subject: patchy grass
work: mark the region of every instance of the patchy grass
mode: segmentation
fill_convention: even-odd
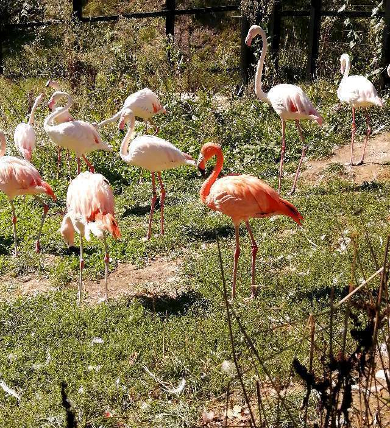
[[[65,207],[67,166],[63,166],[60,179],[56,179],[56,151],[44,134],[41,124],[46,112],[37,112],[38,147],[32,161],[54,189],[59,201],[52,203],[42,237],[43,254],[32,253],[42,209],[30,198],[18,198],[16,205],[21,255],[17,258],[11,257],[12,245],[11,211],[5,195],[0,195],[0,274],[5,278],[27,275],[48,280],[54,291],[36,296],[6,299],[0,302],[0,379],[20,394],[20,402],[0,390],[0,425],[9,427],[26,426],[63,427],[65,417],[60,398],[60,383],[65,380],[81,426],[178,427],[199,427],[202,410],[214,402],[223,403],[229,382],[237,403],[242,404],[238,379],[221,370],[223,361],[232,359],[216,244],[216,234],[220,239],[224,269],[230,285],[234,244],[234,231],[230,219],[211,212],[199,202],[198,191],[202,182],[195,169],[183,168],[162,174],[167,188],[166,211],[166,235],[143,242],[146,231],[151,193],[149,174],[123,164],[118,155],[120,138],[113,126],[103,129],[101,135],[115,147],[114,154],[96,153],[90,157],[96,169],[107,177],[114,189],[117,213],[123,237],[117,242],[110,240],[111,272],[120,260],[142,266],[157,256],[181,260],[181,269],[162,293],[138,293],[137,297],[112,299],[106,304],[87,304],[77,308],[75,291],[65,286],[78,278],[78,253],[67,250],[58,231]],[[343,180],[338,167],[331,167],[329,179],[314,187],[301,181],[296,195],[290,199],[305,217],[304,226],[301,230],[290,220],[282,217],[251,221],[259,245],[257,281],[260,286],[258,300],[246,301],[250,293],[250,240],[243,232],[238,277],[238,297],[233,306],[248,331],[274,379],[284,379],[289,375],[292,357],[307,357],[308,345],[304,340],[298,347],[295,342],[303,336],[308,315],[328,307],[330,290],[335,285],[336,300],[344,295],[351,278],[352,240],[357,240],[361,262],[356,281],[377,270],[364,236],[367,230],[374,250],[380,260],[384,252],[383,241],[388,232],[389,184],[376,182],[357,186]],[[160,128],[160,134],[196,158],[203,142],[212,140],[222,144],[226,159],[224,174],[232,171],[253,173],[276,187],[280,144],[280,123],[273,111],[250,96],[228,99],[223,108],[212,94],[199,92],[196,99],[183,101],[174,93],[160,95],[170,114],[156,118]],[[324,114],[326,123],[323,128],[305,123],[304,130],[310,144],[309,155],[314,158],[326,156],[349,138],[349,109],[335,110],[335,86],[323,81],[305,89]],[[0,79],[1,113],[0,127],[7,132],[9,142],[7,153],[15,153],[11,138],[14,128],[28,111],[26,92],[41,92],[44,82],[35,80],[14,83]],[[75,116],[97,121],[111,114],[116,108],[105,87],[96,87],[94,91],[75,94]],[[85,248],[85,277],[91,281],[100,279],[104,272],[102,244],[93,239]],[[297,132],[290,123],[287,128],[286,176],[283,183],[284,194],[290,187],[301,149]],[[241,333],[235,325],[233,333],[248,387],[252,394],[256,372]],[[374,128],[389,122],[388,108],[373,114]],[[298,390],[290,397],[297,415],[302,392]],[[184,377],[186,384],[180,396],[168,391],[178,386]],[[159,232],[159,212],[155,216],[153,230]],[[286,322],[291,324],[290,328],[273,329]],[[104,411],[111,411],[113,418],[105,418]],[[112,280],[108,286],[114,291],[116,283]]]

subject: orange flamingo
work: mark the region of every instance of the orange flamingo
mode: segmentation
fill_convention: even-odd
[[[33,195],[42,205],[44,209],[36,243],[36,251],[40,252],[40,238],[43,226],[48,210],[48,205],[37,195],[44,193],[48,194],[54,201],[57,198],[49,184],[43,181],[39,173],[33,165],[26,160],[11,156],[4,156],[6,148],[6,140],[4,132],[0,131],[0,190],[6,194],[10,202],[13,216],[12,220],[13,224],[14,243],[15,249],[15,257],[18,253],[17,242],[16,225],[17,219],[13,202],[14,198],[19,195]]]
[[[120,238],[121,234],[118,224],[114,216],[114,198],[113,193],[108,181],[103,175],[87,171],[78,175],[70,184],[67,193],[67,213],[64,217],[61,226],[60,231],[68,246],[74,246],[74,237],[75,231],[79,233],[80,237],[80,267],[79,280],[78,303],[80,303],[82,298],[83,285],[82,280],[82,272],[84,267],[83,252],[83,236],[89,241],[91,233],[100,239],[103,239],[105,250],[105,300],[108,296],[108,275],[109,259],[108,246],[106,240],[106,234],[110,233],[115,239]]]
[[[239,225],[243,220],[250,235],[252,250],[251,283],[251,297],[256,297],[255,272],[255,264],[258,248],[249,223],[249,218],[260,218],[278,215],[290,216],[299,226],[303,217],[291,203],[282,199],[276,191],[259,179],[250,175],[230,175],[216,180],[223,166],[223,155],[221,147],[217,144],[207,143],[202,147],[197,166],[203,175],[206,162],[215,155],[217,159],[216,164],[210,176],[204,183],[200,191],[200,198],[211,210],[218,211],[231,217],[235,228],[236,246],[234,256],[232,291],[233,300],[236,293],[236,281],[237,265],[240,252],[239,235]]]

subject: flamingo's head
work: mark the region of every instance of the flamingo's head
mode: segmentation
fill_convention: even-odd
[[[64,92],[57,91],[53,93],[48,103],[48,106],[50,110],[53,110],[58,101],[63,97],[68,95]]]
[[[74,238],[75,230],[70,214],[67,214],[63,219],[62,224],[61,222],[60,232],[62,236],[68,247],[70,247],[74,246]]]
[[[46,87],[50,87],[57,91],[61,90],[59,85],[56,81],[49,79],[46,83],[45,85]]]
[[[202,146],[201,151],[198,158],[197,165],[198,168],[202,175],[203,176],[205,176],[205,169],[207,161],[218,153],[220,153],[222,150],[220,145],[215,143],[209,142],[210,143],[206,143]]]
[[[260,35],[265,39],[265,32],[260,26],[256,25],[252,25],[249,30],[247,36],[245,40],[246,45],[250,47],[253,39],[257,36]]]
[[[121,116],[119,122],[118,128],[121,133],[124,133],[124,129],[127,123],[131,121],[131,120],[135,120],[134,112],[129,108],[126,108],[122,111]]]
[[[346,53],[345,53],[341,55],[340,60],[340,71],[343,75],[346,68],[350,61],[349,55]]]

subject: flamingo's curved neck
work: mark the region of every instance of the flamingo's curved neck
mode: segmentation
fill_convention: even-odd
[[[131,114],[130,118],[130,122],[127,133],[126,134],[121,144],[120,151],[120,155],[123,160],[127,162],[131,161],[130,160],[130,157],[128,151],[129,145],[133,137],[133,133],[135,125],[135,118],[134,114]]]
[[[349,74],[350,68],[350,59],[348,55],[345,60],[345,67],[343,75],[343,79],[347,78]]]
[[[201,200],[205,203],[206,199],[210,192],[210,189],[217,179],[220,172],[221,172],[223,165],[223,160],[224,162],[222,151],[220,148],[216,153],[217,161],[213,171],[206,181],[203,184],[200,191],[200,196]]]
[[[28,122],[29,125],[33,126],[34,124],[34,117],[35,111],[38,106],[40,103],[42,99],[41,95],[40,97],[39,95],[35,100],[32,108],[30,114]]]
[[[55,109],[50,115],[45,118],[44,125],[44,129],[47,130],[54,126],[53,124],[56,117],[57,117],[66,111],[68,111],[71,106],[72,106],[73,102],[73,101],[69,94],[65,93],[62,94],[67,97],[67,104],[63,107]]]
[[[6,140],[5,136],[3,132],[0,132],[0,157],[4,156],[6,149]]]
[[[264,30],[261,29],[260,34],[262,38],[263,46],[260,58],[257,66],[255,78],[255,93],[258,98],[259,99],[266,102],[269,102],[267,95],[262,89],[262,76],[264,65],[265,57],[267,52],[268,44]]]

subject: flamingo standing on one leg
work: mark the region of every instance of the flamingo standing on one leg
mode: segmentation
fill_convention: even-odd
[[[119,128],[122,132],[126,123],[130,121],[130,125],[121,145],[120,152],[120,156],[126,163],[144,168],[151,172],[152,182],[152,196],[148,230],[146,240],[150,239],[153,213],[155,204],[157,197],[155,179],[156,172],[160,187],[161,195],[160,199],[161,219],[161,235],[164,235],[164,204],[166,193],[161,176],[161,171],[171,169],[183,165],[189,165],[196,166],[195,160],[189,155],[182,152],[172,144],[165,140],[155,136],[140,136],[131,141],[135,123],[135,119],[133,111],[129,109],[125,109],[120,118]]]
[[[100,239],[103,239],[105,251],[105,300],[108,296],[108,278],[109,256],[108,248],[106,236],[109,232],[115,239],[120,238],[121,234],[114,212],[114,198],[112,190],[106,178],[100,174],[94,174],[88,171],[80,174],[70,183],[67,193],[67,213],[63,219],[60,230],[62,235],[68,246],[74,246],[74,235],[75,231],[79,233],[80,237],[80,268],[79,279],[78,302],[81,302],[83,290],[82,273],[84,267],[83,252],[83,240],[84,236],[89,242],[91,233]]]
[[[17,242],[16,225],[17,219],[13,202],[14,198],[19,195],[33,195],[43,206],[43,213],[36,243],[36,251],[40,252],[40,238],[43,226],[48,210],[48,205],[37,195],[44,193],[48,194],[54,201],[57,198],[49,184],[43,181],[39,173],[32,164],[26,160],[11,156],[4,156],[6,148],[6,139],[4,133],[0,130],[0,190],[6,194],[10,201],[13,217],[13,228],[15,251],[15,255],[17,255]]]
[[[276,113],[280,116],[282,124],[282,141],[280,165],[279,170],[278,192],[280,194],[285,150],[285,128],[287,120],[294,120],[300,136],[303,146],[301,157],[297,168],[291,193],[294,193],[302,162],[307,150],[307,146],[305,142],[299,121],[307,119],[315,121],[321,126],[323,119],[314,107],[309,99],[302,89],[295,85],[289,84],[279,84],[271,88],[268,93],[263,92],[262,87],[262,75],[264,63],[268,45],[265,32],[260,26],[253,25],[249,30],[246,40],[246,45],[251,46],[252,40],[258,35],[262,36],[263,47],[257,67],[255,79],[255,92],[257,97],[266,103],[271,104]]]
[[[68,110],[66,110],[56,116],[52,124],[58,124],[75,120]],[[60,91],[60,86],[55,80],[49,79],[46,83],[45,87],[50,87],[56,91]],[[62,149],[61,146],[58,146],[57,163],[57,178],[58,178],[61,160],[61,153]],[[59,112],[60,106],[54,109],[56,102],[54,98],[50,108],[53,112]],[[67,161],[69,169],[69,175],[70,173],[70,154],[68,149],[67,152]]]
[[[31,111],[29,118],[28,123],[22,123],[18,124],[15,130],[14,135],[14,142],[16,147],[23,157],[25,159],[29,161],[31,160],[32,152],[34,150],[36,143],[36,137],[34,127],[34,117],[35,111],[39,104],[42,102],[44,95],[40,94],[35,100],[33,105]]]
[[[55,144],[73,151],[76,153],[78,165],[78,175],[80,172],[80,157],[82,157],[87,164],[91,172],[94,172],[94,167],[87,159],[85,155],[93,151],[98,150],[112,151],[112,147],[103,142],[99,134],[93,125],[85,121],[77,120],[62,123],[54,125],[55,118],[70,108],[73,102],[69,94],[62,92],[55,92],[49,101],[49,108],[62,97],[67,97],[67,104],[63,107],[57,109],[46,118],[44,122],[44,128],[46,132]]]
[[[118,120],[126,109],[133,110],[134,116],[144,120],[147,133],[147,126],[148,122],[153,125],[151,119],[154,115],[162,113],[167,113],[165,109],[161,104],[156,94],[148,88],[145,88],[130,95],[125,101],[121,109],[112,117],[101,122],[96,126],[100,127],[112,122]],[[156,132],[158,131],[156,127]]]
[[[353,165],[353,151],[354,139],[356,131],[355,116],[355,108],[365,108],[367,129],[362,157],[357,166],[363,163],[368,140],[371,133],[370,120],[368,108],[374,105],[381,107],[383,106],[383,101],[378,95],[376,90],[372,83],[366,78],[364,76],[356,75],[349,76],[350,64],[350,59],[347,53],[341,55],[340,59],[341,67],[340,71],[343,76],[338,89],[337,92],[338,97],[341,102],[348,103],[352,108],[352,127],[350,165]]]
[[[217,159],[216,164],[212,173],[202,186],[200,193],[200,197],[203,203],[213,210],[218,211],[231,217],[235,228],[236,246],[234,257],[234,263],[232,287],[232,299],[236,293],[236,281],[237,265],[240,252],[239,237],[239,224],[244,221],[250,236],[252,248],[251,291],[251,297],[256,297],[255,272],[255,262],[258,249],[249,222],[249,218],[260,218],[281,215],[290,216],[299,226],[303,217],[291,203],[281,198],[276,191],[259,179],[250,175],[232,175],[217,179],[223,165],[223,154],[220,146],[213,143],[207,143],[202,147],[198,162],[198,168],[204,172],[206,162],[215,155]]]

